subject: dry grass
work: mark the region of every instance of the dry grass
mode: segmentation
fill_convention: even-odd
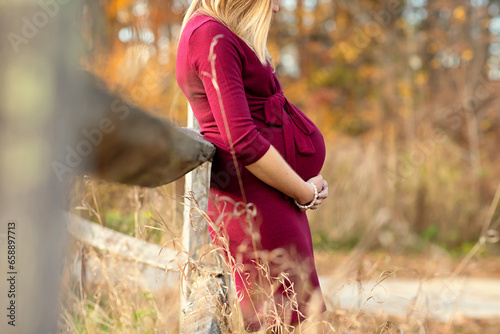
[[[157,291],[152,291],[144,284],[144,280],[136,263],[119,259],[116,255],[102,253],[87,247],[83,248],[76,242],[77,248],[84,249],[86,261],[86,270],[92,274],[94,270],[91,265],[98,266],[97,277],[91,278],[87,275],[80,275],[76,280],[73,276],[69,267],[63,280],[62,303],[62,309],[60,321],[60,333],[174,333],[178,331],[178,313],[180,297],[178,289],[164,289]],[[118,266],[123,274],[117,277],[116,273]]]
[[[87,266],[99,264],[99,280],[90,280],[87,275],[94,269],[87,267],[87,274],[74,278],[72,260],[67,263],[62,294],[61,333],[179,333],[180,305],[180,288],[151,291],[145,283],[137,263],[125,260],[116,255],[95,250],[75,241],[69,256],[70,260],[83,255]],[[86,178],[74,183],[86,187],[83,192],[75,191],[73,204],[85,203],[87,209],[79,212],[96,212],[94,220],[106,226],[105,212],[117,205],[129,206],[134,219],[132,233],[141,238],[148,238],[147,234],[139,232],[149,225],[161,230],[161,240],[167,247],[180,247],[176,240],[180,235],[179,221],[169,219],[174,216],[167,208],[177,208],[181,196],[169,199],[177,204],[168,203],[168,195],[133,187],[124,188]],[[384,315],[374,315],[360,311],[335,309],[334,305],[329,305],[330,311],[321,316],[313,317],[302,324],[301,329],[303,333],[451,333],[459,331],[465,333],[493,333],[490,327],[496,321],[480,321],[465,319],[458,319],[452,323],[444,324],[420,317],[418,312],[408,312],[407,318],[397,318]],[[404,276],[405,271],[416,271],[404,265],[404,260],[397,261],[365,261],[374,244],[372,239],[364,238],[345,257],[338,268],[330,268],[329,273],[339,280],[354,280],[360,282],[373,278],[388,269],[394,270],[397,262],[399,270],[396,275]],[[442,275],[462,274],[471,267],[471,263],[480,249],[484,249],[486,239],[480,239],[479,246],[474,248],[458,262],[450,259],[450,255],[437,247],[422,267],[432,262],[435,268],[449,268]],[[229,302],[231,312],[227,316],[228,332],[244,333],[236,299]],[[490,230],[498,199],[498,195],[488,209],[488,213],[483,221],[484,231]],[[121,199],[105,202],[99,199],[99,194],[116,191],[116,187],[120,188]],[[209,247],[202,252],[205,261],[214,253],[214,248]],[[270,282],[272,279],[267,268],[262,265],[262,277]],[[434,271],[430,266],[420,278],[424,280],[432,276]],[[193,280],[203,274],[203,270],[195,270],[188,280]],[[330,266],[334,264],[327,255],[327,259],[319,262]],[[274,320],[281,321],[274,307],[275,313],[269,313]],[[117,265],[127,274],[116,275]],[[384,220],[384,215],[380,213],[374,220]],[[197,269],[198,260],[192,259],[191,263]],[[193,203],[194,210],[202,210]],[[282,333],[292,333],[285,328]],[[287,276],[281,276],[281,284]],[[155,203],[160,203],[158,209]]]
[[[500,175],[494,175],[494,166],[484,168],[491,171],[488,177],[478,183],[482,185],[479,191],[475,185],[477,178],[471,174],[469,163],[462,158],[460,149],[450,140],[438,144],[414,166],[406,162],[405,172],[396,173],[395,160],[404,159],[404,154],[398,154],[378,143],[376,139],[365,143],[358,139],[343,138],[327,144],[327,157],[322,175],[330,182],[330,199],[327,208],[323,208],[309,217],[313,233],[325,240],[349,247],[362,241],[372,238],[370,247],[381,247],[395,251],[413,250],[423,251],[429,245],[420,241],[430,241],[448,249],[459,248],[465,243],[473,243],[478,239],[491,202],[500,179]],[[497,207],[492,220],[492,227],[497,230],[500,223],[500,213]],[[406,151],[413,152],[409,146]]]

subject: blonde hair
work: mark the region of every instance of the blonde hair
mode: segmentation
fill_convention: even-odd
[[[266,67],[268,60],[272,65],[272,59],[267,47],[267,42],[272,16],[272,0],[193,0],[185,15],[179,35],[179,39],[188,21],[196,12],[210,16],[224,24],[244,41],[256,54],[261,63]]]

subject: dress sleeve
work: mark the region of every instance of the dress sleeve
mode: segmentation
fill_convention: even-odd
[[[203,83],[204,89],[223,142],[229,148],[233,148],[238,161],[245,166],[253,163],[261,158],[267,151],[271,145],[258,131],[252,118],[247,100],[242,77],[243,62],[239,52],[237,42],[225,28],[216,22],[208,22],[195,29],[189,40],[189,62]],[[212,73],[212,65],[210,57],[211,44],[213,40],[217,40],[213,50],[214,73]],[[211,79],[215,73],[216,87]]]

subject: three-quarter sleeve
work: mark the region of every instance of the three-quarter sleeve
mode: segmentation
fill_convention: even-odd
[[[207,22],[196,29],[192,34],[189,40],[189,63],[198,75],[203,84],[208,101],[222,139],[227,148],[233,148],[237,159],[242,165],[249,165],[260,159],[267,151],[271,144],[260,134],[252,118],[246,96],[243,80],[243,60],[238,48],[238,42],[225,27],[215,22]],[[213,40],[217,40],[212,53],[216,59],[209,59],[211,47]],[[212,78],[215,73],[216,85],[212,82]],[[215,63],[212,71],[212,61]]]

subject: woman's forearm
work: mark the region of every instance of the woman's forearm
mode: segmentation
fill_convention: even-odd
[[[272,145],[269,149],[260,159],[246,167],[249,171],[262,181],[270,186],[295,199],[300,203],[309,203],[314,197],[314,189],[302,179],[288,164],[277,150]]]

